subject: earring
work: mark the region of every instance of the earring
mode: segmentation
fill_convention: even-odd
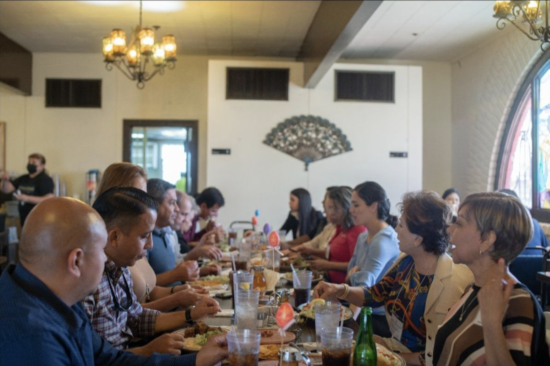
[[[481,248],[479,252],[480,256],[483,256],[484,255],[484,251],[482,251]]]

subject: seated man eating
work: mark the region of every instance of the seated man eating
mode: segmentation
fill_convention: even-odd
[[[98,290],[84,300],[85,309],[94,328],[100,336],[119,349],[127,349],[134,353],[148,356],[154,352],[179,354],[182,347],[178,334],[164,334],[142,347],[128,349],[130,343],[134,337],[151,337],[156,334],[184,327],[189,323],[221,311],[218,303],[211,298],[205,296],[198,302],[196,307],[183,312],[163,313],[142,307],[133,291],[133,282],[128,267],[134,265],[136,261],[144,257],[147,251],[152,245],[152,233],[155,228],[157,204],[154,198],[143,191],[132,187],[115,187],[106,191],[98,197],[93,206],[106,223],[108,235],[105,251],[107,258]]]
[[[152,365],[213,366],[228,356],[227,350],[221,348],[227,344],[223,336],[211,338],[198,354],[185,356],[157,355],[146,357],[115,349],[93,330],[80,301],[86,296],[95,291],[101,279],[105,261],[104,247],[107,241],[107,233],[102,219],[91,207],[80,201],[68,198],[50,198],[38,204],[31,212],[23,229],[19,246],[20,263],[7,269],[0,278],[0,290],[3,295],[0,300],[0,365],[102,365],[106,366],[139,365]],[[183,337],[174,340],[183,344]]]

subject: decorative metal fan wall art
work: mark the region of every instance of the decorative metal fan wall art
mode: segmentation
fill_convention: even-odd
[[[352,151],[352,147],[345,134],[332,123],[327,120],[317,116],[306,115],[292,117],[280,123],[267,134],[264,144],[272,147],[280,151],[296,158],[304,162],[306,172],[310,163],[347,152]]]

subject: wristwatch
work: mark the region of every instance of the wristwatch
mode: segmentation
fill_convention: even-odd
[[[185,312],[186,322],[189,324],[193,324],[196,322],[192,319],[191,312],[192,308],[188,308],[190,309],[186,309]]]

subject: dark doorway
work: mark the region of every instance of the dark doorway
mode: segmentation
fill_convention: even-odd
[[[123,160],[143,167],[146,171],[149,178],[158,178],[163,179],[175,185],[179,189],[190,194],[197,193],[198,138],[198,121],[178,120],[124,120],[123,131]]]

